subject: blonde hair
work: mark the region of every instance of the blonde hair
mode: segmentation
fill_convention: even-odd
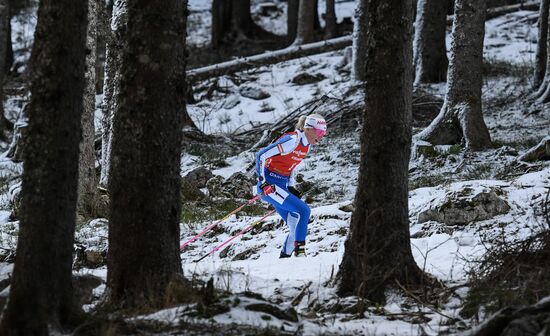
[[[307,116],[303,115],[301,116],[300,116],[295,126],[295,129],[298,130],[303,131],[304,126],[305,122],[305,120]]]
[[[295,126],[295,129],[298,130],[303,131],[306,118],[309,117],[313,117],[313,118],[325,120],[325,119],[322,115],[318,114],[312,114],[307,116],[305,115],[300,116]]]

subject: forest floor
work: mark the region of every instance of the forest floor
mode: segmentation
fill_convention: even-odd
[[[460,146],[436,146],[427,151],[414,150],[410,165],[409,213],[412,251],[419,266],[442,282],[446,289],[434,292],[428,300],[420,293],[389,292],[385,306],[373,306],[356,297],[340,298],[335,295],[336,277],[349,227],[360,157],[360,116],[352,114],[333,122],[326,137],[310,153],[300,172],[315,192],[307,197],[312,213],[307,241],[307,258],[278,259],[280,248],[288,230],[275,215],[268,217],[260,227],[235,240],[230,246],[198,263],[193,262],[268,211],[265,205],[228,219],[216,230],[189,245],[181,255],[184,275],[200,287],[212,278],[215,296],[202,304],[186,304],[139,316],[121,316],[125,326],[111,326],[120,334],[203,334],[382,335],[433,335],[458,333],[484,320],[491,311],[481,304],[472,312],[464,309],[470,287],[471,276],[488,251],[526,238],[548,229],[543,210],[550,185],[550,161],[524,163],[517,158],[550,133],[550,110],[548,106],[534,104],[531,99],[531,77],[537,31],[535,12],[521,11],[491,20],[486,25],[483,97],[484,114],[494,145],[493,149],[475,153],[465,152]],[[203,82],[194,87],[195,103],[188,106],[189,113],[202,131],[212,135],[213,143],[198,148],[190,147],[182,157],[182,176],[201,165],[218,175],[226,179],[236,172],[246,172],[253,160],[253,145],[260,136],[249,131],[267,128],[281,121],[290,111],[324,94],[332,97],[331,103],[317,109],[324,116],[338,115],[340,107],[361,104],[362,88],[349,79],[349,65],[341,64],[344,52],[333,52],[285,62]],[[20,189],[21,164],[4,158],[0,162],[0,255],[5,262],[0,263],[0,283],[11,276],[19,222],[12,209]],[[105,291],[106,269],[104,259],[107,248],[107,219],[96,218],[79,227],[76,236],[77,245],[85,249],[88,260],[95,257],[98,265],[79,267],[74,274],[98,276],[102,283],[93,289],[91,298],[83,308],[92,313]],[[186,241],[212,221],[220,217],[220,211],[204,208],[199,215],[182,217],[181,242]],[[415,96],[444,97],[445,83],[419,87]],[[8,100],[7,114],[15,117],[21,97],[14,93]],[[259,100],[242,96],[251,91],[265,93],[270,97]],[[415,120],[414,133],[426,126],[426,120]],[[0,294],[0,298],[9,295],[9,285]],[[298,76],[312,82],[296,84]]]

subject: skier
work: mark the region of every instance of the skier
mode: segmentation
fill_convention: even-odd
[[[278,213],[286,223],[290,231],[283,244],[280,258],[287,258],[291,256],[293,251],[296,257],[305,256],[305,241],[310,213],[310,209],[306,203],[300,199],[301,194],[295,188],[296,168],[306,156],[311,145],[316,145],[321,138],[326,134],[327,124],[324,118],[318,114],[312,114],[307,116],[301,116],[296,125],[296,130],[285,134],[256,154],[256,173],[258,177],[257,189],[258,193],[263,192],[261,199],[273,205]]]

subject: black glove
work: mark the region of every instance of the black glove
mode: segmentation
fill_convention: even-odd
[[[298,190],[292,186],[289,186],[288,188],[289,192],[290,192],[299,198],[303,197],[302,196],[302,193]]]

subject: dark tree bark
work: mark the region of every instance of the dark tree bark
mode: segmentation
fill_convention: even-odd
[[[418,0],[417,13],[415,25],[414,52],[415,84],[445,82],[448,64],[445,41],[446,33],[447,2],[440,0]]]
[[[337,24],[335,10],[335,0],[326,0],[326,9],[325,20],[326,24],[325,31],[325,38],[328,39],[335,37],[337,34]]]
[[[6,59],[4,67],[4,71],[6,75],[10,72],[14,62],[14,55],[11,36],[11,24],[7,24],[7,35],[8,37],[6,42],[7,46],[6,47]]]
[[[78,149],[84,85],[86,22],[87,2],[70,0],[42,0],[38,10],[38,19],[31,59],[31,98],[29,110],[29,124],[24,157],[20,228],[15,265],[9,298],[0,327],[0,335],[48,335],[48,326],[59,327],[67,323],[77,307],[73,305],[72,286],[72,257],[77,197],[78,165]]]
[[[315,23],[315,13],[317,13],[317,6],[316,8],[317,1],[311,0],[307,1],[300,1],[299,4],[297,34],[293,44],[298,45],[306,44],[314,41]]]
[[[3,0],[3,4],[8,8],[6,12],[2,12],[2,16],[0,19],[2,23],[2,29],[6,31],[6,40],[1,43],[5,43],[5,54],[4,52],[5,58],[3,68],[5,74],[8,74],[12,66],[14,61],[14,57],[11,36],[11,18],[13,13],[11,4],[11,0]]]
[[[127,0],[115,0],[112,10],[109,27],[111,27],[106,37],[106,53],[104,83],[103,87],[104,91],[102,107],[102,137],[101,160],[101,170],[99,184],[104,187],[108,186],[111,164],[112,121],[116,107],[116,103],[115,99],[118,92],[120,77],[121,51],[126,42],[127,18],[126,12],[127,4]]]
[[[340,295],[358,295],[379,303],[385,302],[384,291],[397,281],[405,286],[412,287],[419,285],[424,276],[413,259],[410,241],[408,211],[408,167],[410,154],[412,107],[412,2],[395,0],[361,0],[366,2],[369,20],[367,30],[367,57],[364,122],[361,138],[362,149],[357,192],[355,196],[355,209],[352,216],[350,232],[345,244],[345,251],[339,273],[339,284],[338,291]]]
[[[13,128],[13,124],[6,119],[4,113],[3,99],[4,101],[3,86],[6,75],[11,65],[8,64],[9,46],[11,47],[10,16],[9,0],[0,0],[0,140],[6,142],[9,140],[9,131]]]
[[[355,81],[364,81],[365,79],[366,68],[367,38],[367,1],[360,0],[357,4],[354,15],[355,19],[353,33],[352,63],[352,76]]]
[[[319,0],[313,0],[314,4],[313,5],[314,11],[313,9],[313,13],[314,19],[313,17],[314,34],[318,32],[320,36],[322,36],[323,30],[321,26],[318,10]]]
[[[550,25],[546,22],[547,27],[546,38],[546,58],[545,73],[542,82],[535,93],[534,98],[540,103],[546,103],[550,102],[550,52],[547,51],[550,49],[550,40],[548,37],[550,33]],[[538,62],[543,60],[539,60],[539,57],[537,57],[536,71],[537,71],[539,66]],[[549,5],[542,3],[541,8],[546,5],[547,6]],[[537,50],[537,56],[539,51],[540,47]],[[539,40],[541,34],[539,31]],[[548,21],[548,18],[545,19]]]
[[[82,131],[82,139],[80,145],[79,170],[78,201],[78,213],[83,214],[90,215],[95,207],[97,192],[98,180],[96,176],[95,165],[96,159],[94,141],[95,143],[95,128],[94,124],[95,102],[96,74],[97,29],[98,15],[98,2],[103,2],[103,0],[88,0],[88,16],[87,43],[88,53],[86,57],[86,85],[84,95],[84,108],[81,119]]]
[[[240,29],[246,34],[252,34],[255,27],[256,26],[252,19],[250,11],[251,4],[250,0],[232,0],[232,13],[233,23],[234,27]]]
[[[250,40],[278,41],[279,39],[276,35],[266,31],[255,23],[252,19],[250,11],[251,4],[250,0],[214,0],[212,3],[212,28],[211,43],[213,48],[218,48],[225,44],[233,44],[236,42]]]
[[[0,69],[3,69],[5,71],[0,71],[3,79],[4,75],[9,71],[9,66],[7,69],[8,46],[11,46],[11,42],[10,21],[11,17],[10,12],[9,0],[0,0],[0,65]]]
[[[481,150],[491,146],[490,135],[483,119],[481,95],[482,81],[482,61],[486,4],[484,0],[457,0],[455,4],[455,19],[452,32],[451,60],[449,65],[447,90],[444,104],[439,114],[425,130],[418,134],[418,138],[437,145],[442,144],[456,144],[464,140],[466,147],[471,150]]]
[[[534,88],[538,88],[542,84],[546,70],[547,56],[547,47],[548,27],[549,5],[549,0],[541,0],[541,4],[539,9],[538,28],[539,28],[536,55],[535,65],[534,80],[533,84]]]
[[[120,84],[121,51],[125,47],[127,30],[127,0],[115,0],[109,25],[113,30],[109,29],[109,33],[106,39],[106,54],[104,84],[104,95],[102,107],[102,140],[101,163],[101,172],[99,182],[101,186],[106,187],[109,183],[111,164],[111,149],[113,121],[117,103],[116,99]],[[180,111],[180,117],[183,122],[182,126],[194,130],[198,129],[186,111],[184,106]],[[186,94],[181,93],[183,97]]]
[[[95,73],[96,79],[96,93],[104,93],[104,87],[105,66],[106,58],[106,42],[111,32],[109,25],[113,7],[113,0],[106,1],[99,1],[97,4],[97,30],[96,28],[97,35],[96,42],[97,40],[96,53],[96,69]]]
[[[298,20],[299,4],[300,0],[288,0],[287,2],[288,6],[287,11],[287,40],[289,43],[294,41],[296,37],[297,32]]]
[[[213,48],[219,48],[223,43],[223,39],[226,33],[230,30],[231,26],[231,16],[232,0],[213,0],[212,5],[212,28],[211,43]]]
[[[109,181],[111,200],[109,228],[109,243],[107,289],[110,302],[116,306],[132,309],[163,306],[167,289],[172,280],[180,279],[182,275],[181,262],[179,256],[179,221],[181,209],[180,194],[181,120],[180,113],[184,107],[185,77],[184,68],[186,1],[176,0],[164,0],[162,6],[147,0],[128,0],[127,25],[127,43],[122,53],[120,88],[117,94],[117,108],[114,118],[111,177]]]

